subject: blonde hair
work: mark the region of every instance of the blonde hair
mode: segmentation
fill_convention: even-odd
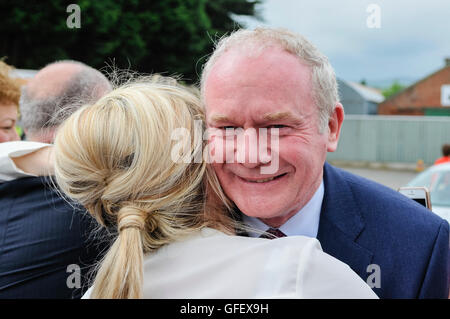
[[[201,86],[202,96],[204,96],[205,82],[213,66],[222,55],[229,50],[236,48],[242,49],[247,54],[257,54],[269,47],[277,46],[298,57],[302,62],[311,67],[313,98],[318,109],[319,123],[319,132],[323,133],[328,124],[329,117],[334,110],[335,106],[339,101],[338,88],[335,73],[327,57],[320,52],[314,45],[301,35],[282,28],[276,28],[260,27],[253,30],[242,29],[234,32],[230,35],[221,39],[216,43],[214,51],[205,64],[201,76]]]
[[[228,203],[212,170],[208,168],[204,160],[197,164],[193,160],[203,148],[203,140],[194,139],[194,120],[201,120],[204,124],[204,116],[198,97],[179,85],[159,79],[129,83],[112,91],[92,105],[82,106],[61,125],[55,140],[55,176],[61,190],[67,195],[81,204],[103,225],[117,230],[118,235],[99,267],[94,283],[91,298],[142,298],[143,272],[143,255],[206,226],[232,233],[234,228],[232,219],[225,213]],[[171,161],[171,151],[175,143],[181,143],[171,139],[171,132],[177,128],[185,128],[191,133],[191,139],[186,139],[187,152],[191,159],[189,163]]]

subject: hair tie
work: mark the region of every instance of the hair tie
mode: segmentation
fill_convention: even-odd
[[[125,206],[120,209],[118,213],[118,217],[117,221],[119,233],[127,228],[137,228],[141,230],[145,230],[145,222],[146,212],[139,208],[131,206]]]

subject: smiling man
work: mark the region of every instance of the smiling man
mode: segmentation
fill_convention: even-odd
[[[257,161],[216,165],[216,172],[228,195],[247,216],[258,217],[268,225],[277,228],[298,212],[309,200],[320,186],[322,178],[322,168],[327,152],[335,150],[344,112],[341,104],[337,103],[330,116],[329,134],[318,134],[319,120],[312,93],[312,86],[309,66],[305,63],[300,62],[298,58],[278,47],[267,47],[260,56],[243,55],[241,50],[230,50],[213,66],[205,88],[205,100],[208,106],[208,125],[217,128],[241,128],[245,130],[251,128],[277,128],[279,133],[279,153],[271,152],[271,157],[277,156],[279,170],[271,176],[260,172],[261,166],[266,166],[270,163],[260,163],[258,156]],[[273,178],[268,181],[255,183],[269,178]]]
[[[448,294],[447,273],[449,233],[448,223],[388,188],[337,169],[326,163],[326,154],[336,150],[344,117],[344,109],[339,100],[335,74],[327,58],[303,37],[285,30],[259,28],[253,31],[240,30],[221,40],[203,69],[201,87],[203,100],[205,104],[207,124],[210,129],[218,131],[276,129],[279,147],[273,148],[269,142],[266,150],[256,147],[249,147],[248,139],[227,139],[225,146],[227,157],[212,164],[226,194],[243,214],[243,220],[251,226],[263,231],[269,230],[278,236],[304,235],[319,238],[324,251],[345,262],[366,281],[371,274],[379,279],[371,286],[381,298],[446,298]],[[267,175],[262,171],[271,164],[277,160],[277,170]],[[245,152],[244,161],[237,160],[241,149]],[[378,269],[375,275],[371,269]]]

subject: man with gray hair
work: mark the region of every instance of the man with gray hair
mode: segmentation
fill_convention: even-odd
[[[60,61],[51,64],[42,69],[22,90],[20,101],[21,124],[25,131],[28,140],[46,143],[52,143],[56,127],[75,110],[82,105],[94,102],[100,97],[111,90],[111,86],[109,82],[102,73],[82,63],[75,61]]]
[[[344,109],[339,99],[335,74],[327,58],[302,36],[286,30],[266,28],[259,28],[254,30],[240,30],[220,40],[204,68],[201,79],[201,91],[206,110],[207,125],[213,135],[210,140],[216,150],[224,147],[223,158],[216,155],[212,164],[224,191],[242,214],[242,220],[255,229],[271,233],[277,237],[301,235],[318,238],[324,251],[346,263],[382,298],[448,298],[447,272],[448,258],[449,226],[447,222],[413,201],[384,186],[351,174],[326,163],[326,154],[336,150],[344,117]],[[255,143],[260,147],[248,147],[247,139],[230,139],[229,131],[259,130],[258,140],[266,136],[279,139],[274,149],[271,143]],[[267,175],[265,168],[272,167],[274,162],[276,169]],[[261,129],[272,132],[263,135]],[[259,236],[250,232],[248,236]]]
[[[61,197],[50,181],[36,172],[20,165],[20,160],[35,152],[45,152],[53,141],[57,127],[71,114],[82,105],[94,102],[112,89],[109,81],[98,71],[82,63],[74,61],[60,61],[48,65],[41,70],[31,79],[23,90],[20,102],[21,122],[28,140],[11,143],[2,143],[0,150],[0,196],[0,276],[0,298],[80,298],[87,287],[88,275],[108,244],[92,236],[96,223],[83,209]],[[12,158],[18,156],[18,161],[14,162]]]

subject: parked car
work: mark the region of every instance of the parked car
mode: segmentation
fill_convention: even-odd
[[[409,182],[407,186],[423,186],[427,187],[430,192],[432,211],[441,217],[445,219],[450,223],[450,163],[446,163],[444,164],[434,165],[422,172]]]

